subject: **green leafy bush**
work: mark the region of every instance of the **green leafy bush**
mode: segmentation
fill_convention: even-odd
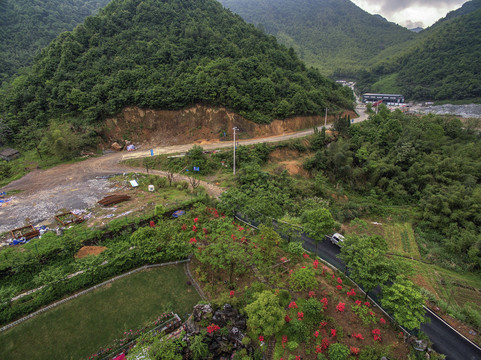
[[[315,274],[314,270],[311,268],[300,268],[295,271],[291,274],[290,283],[294,290],[299,291],[311,290],[316,288],[318,284]]]

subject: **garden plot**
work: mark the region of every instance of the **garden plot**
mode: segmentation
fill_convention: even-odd
[[[193,287],[187,284],[188,279],[182,266],[172,266],[141,272],[119,280],[44,313],[17,326],[0,335],[0,353],[3,359],[73,359],[86,358],[104,345],[111,343],[114,339],[123,337],[124,332],[140,328],[154,319],[163,312],[173,310],[182,316],[191,311],[193,306],[201,299]]]

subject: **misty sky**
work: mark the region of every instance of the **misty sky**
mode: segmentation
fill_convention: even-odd
[[[449,11],[454,10],[462,6],[467,0],[350,0],[366,11],[372,14],[380,14],[388,20],[409,28],[420,27],[424,28],[430,26],[439,19],[445,16]]]

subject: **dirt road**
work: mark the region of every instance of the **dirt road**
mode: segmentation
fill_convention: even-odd
[[[100,199],[112,190],[108,181],[99,177],[115,174],[135,171],[144,173],[146,169],[135,169],[119,164],[123,160],[150,156],[150,149],[135,151],[130,153],[120,152],[111,153],[98,157],[92,158],[76,163],[64,164],[45,170],[36,170],[0,189],[0,192],[16,190],[22,191],[11,197],[11,201],[7,206],[0,208],[0,233],[22,226],[26,223],[36,224],[53,217],[57,213],[63,210],[81,209],[93,206]],[[313,133],[313,129],[265,138],[258,138],[238,141],[238,145],[245,145],[274,142],[304,137]],[[187,144],[161,147],[153,149],[155,155],[184,152],[188,151],[194,144]],[[208,143],[196,142],[207,150],[231,147],[233,142],[212,142]],[[217,186],[203,182],[202,184],[212,196],[219,196],[224,190]],[[165,172],[157,171],[150,172],[165,176]],[[185,176],[177,178],[186,180]],[[361,116],[360,121],[365,119]]]

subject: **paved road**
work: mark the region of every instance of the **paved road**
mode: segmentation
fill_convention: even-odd
[[[434,350],[445,355],[447,360],[481,360],[481,349],[471,343],[445,323],[437,316],[428,310],[425,315],[432,321],[421,325],[421,330],[428,335],[433,344]],[[340,248],[325,239],[321,242],[317,244],[317,252],[315,242],[304,234],[302,234],[301,239],[303,242],[303,247],[307,250],[316,253],[322,258],[340,270],[346,270],[345,263],[337,257],[340,253]],[[245,218],[243,219],[257,226],[257,222]],[[236,215],[241,216],[241,214]]]
[[[446,360],[481,360],[481,349],[471,343],[447,325],[438,317],[433,313],[427,310],[426,316],[431,319],[430,323],[421,324],[421,330],[427,334],[433,343],[433,347],[437,352],[447,355]],[[327,240],[325,240],[318,244],[318,249],[317,254],[324,259],[339,269],[345,269],[345,263],[336,256],[340,253],[340,249]],[[303,234],[302,239],[304,243],[304,247],[308,250],[315,252],[316,247],[313,240]]]

